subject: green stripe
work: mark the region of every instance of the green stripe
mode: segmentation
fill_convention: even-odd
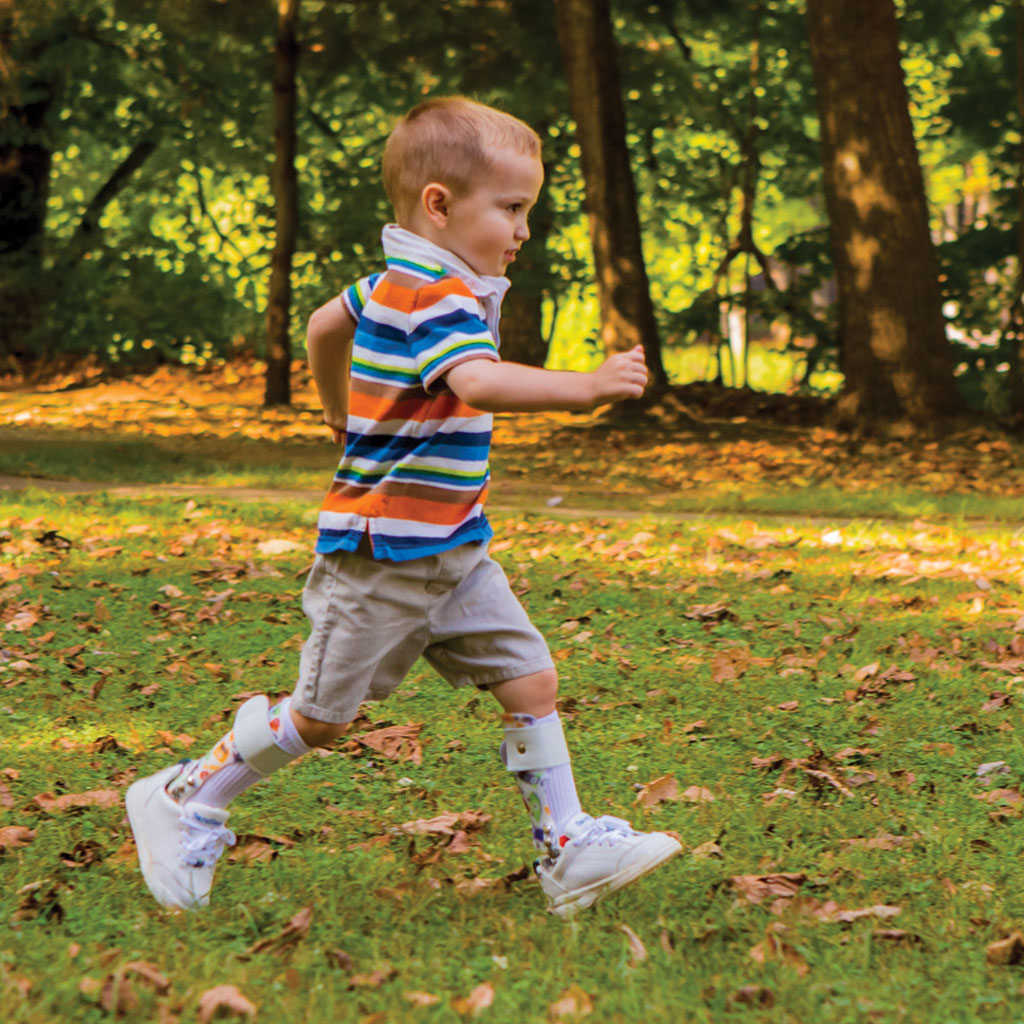
[[[388,257],[385,262],[390,267],[404,267],[439,276],[443,276],[444,271],[442,266],[438,264],[422,264],[408,259],[396,257]]]

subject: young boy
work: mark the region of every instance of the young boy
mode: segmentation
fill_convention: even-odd
[[[132,785],[125,798],[144,879],[161,905],[188,909],[207,904],[217,858],[235,838],[225,826],[229,801],[257,781],[341,733],[365,699],[384,699],[422,654],[452,686],[473,685],[491,691],[503,710],[504,740],[499,751],[527,806],[538,859],[536,870],[553,912],[568,915],[655,868],[681,850],[675,839],[663,833],[639,833],[618,817],[591,817],[581,811],[556,703],[557,679],[550,652],[486,550],[492,531],[484,515],[492,412],[588,408],[642,394],[647,377],[641,349],[614,355],[593,373],[553,372],[498,360],[499,305],[509,283],[503,273],[529,235],[526,221],[544,180],[538,136],[521,120],[459,97],[428,101],[412,110],[389,136],[383,161],[383,179],[398,222],[382,232],[386,271],[360,281],[312,314],[308,334],[309,357],[327,425],[345,451],[320,513],[316,557],[302,601],[311,626],[293,695],[271,709],[265,696],[241,704],[231,729],[202,759],[173,765]]]

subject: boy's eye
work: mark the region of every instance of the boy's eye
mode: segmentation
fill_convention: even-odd
[[[517,213],[522,209],[522,203],[513,203],[508,206],[508,209],[510,212]]]

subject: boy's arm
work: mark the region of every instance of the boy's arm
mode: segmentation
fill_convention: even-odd
[[[325,424],[331,428],[334,443],[344,443],[347,421],[349,397],[349,377],[353,338],[356,325],[340,297],[336,297],[315,310],[309,319],[306,338],[309,364],[320,400]]]
[[[521,364],[481,358],[469,360],[453,367],[446,375],[447,384],[458,397],[472,407],[488,412],[521,412],[555,410],[586,410],[602,404],[641,397],[647,382],[647,372],[642,347],[610,356],[595,372],[587,373],[546,370]]]

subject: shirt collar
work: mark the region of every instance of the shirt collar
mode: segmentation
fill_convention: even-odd
[[[503,276],[478,275],[466,263],[453,253],[396,224],[388,224],[383,228],[382,241],[386,264],[405,271],[436,279],[447,273],[459,278],[483,306],[487,325],[497,346],[499,342],[498,327],[502,300],[510,285],[508,278]]]

